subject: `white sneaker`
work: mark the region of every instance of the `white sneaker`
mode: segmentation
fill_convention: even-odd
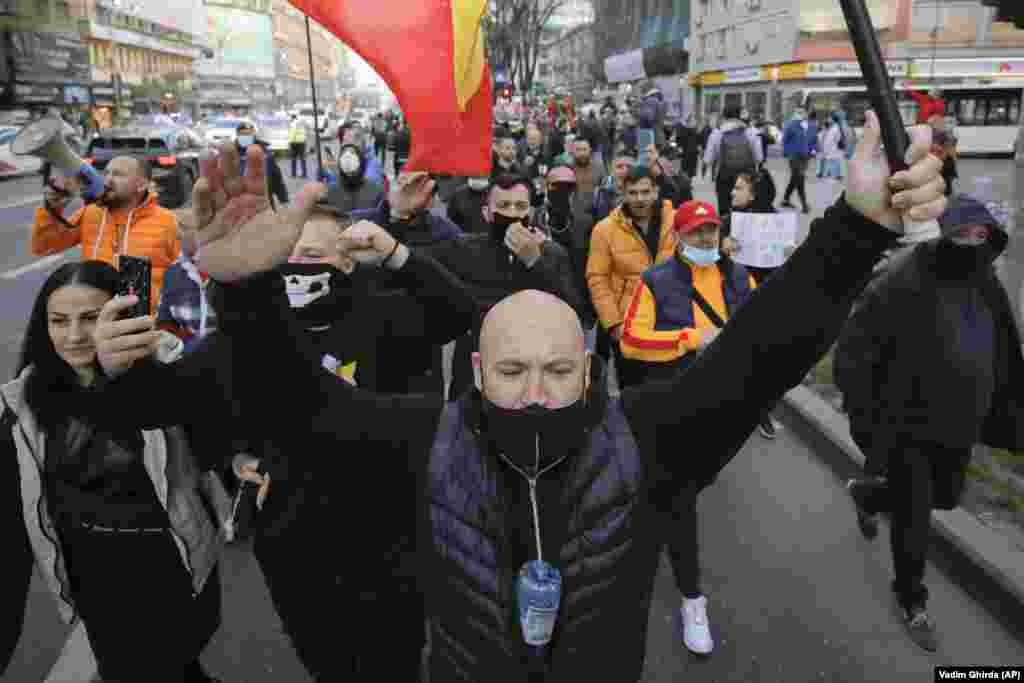
[[[712,652],[714,645],[710,632],[706,609],[707,599],[703,595],[695,599],[683,599],[683,604],[680,610],[684,626],[684,643],[689,650],[696,654],[706,655]]]

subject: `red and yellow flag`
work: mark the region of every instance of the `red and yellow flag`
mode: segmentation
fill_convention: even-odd
[[[291,4],[337,36],[371,65],[395,94],[410,127],[412,146],[406,169],[463,176],[481,176],[490,174],[492,139],[492,90],[490,73],[484,57],[484,41],[480,23],[488,0],[289,0]]]

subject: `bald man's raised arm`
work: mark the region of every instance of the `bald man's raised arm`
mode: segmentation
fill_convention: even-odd
[[[656,465],[652,470],[669,493],[690,479],[707,484],[737,453],[757,424],[762,413],[776,404],[787,390],[797,385],[836,339],[867,276],[894,238],[894,233],[862,217],[841,200],[812,225],[810,236],[788,262],[741,307],[716,340],[673,382],[645,384],[622,392],[624,409],[646,459]]]

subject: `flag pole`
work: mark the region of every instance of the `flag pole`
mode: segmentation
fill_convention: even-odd
[[[318,170],[317,177],[318,182],[323,179],[323,167],[320,135],[319,128],[319,114],[316,90],[314,65],[310,34],[310,23],[309,16],[305,15],[305,27],[307,42],[307,48],[310,73],[310,78],[312,93],[312,99],[314,119],[314,130]]]

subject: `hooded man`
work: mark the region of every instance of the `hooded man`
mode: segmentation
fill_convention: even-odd
[[[835,376],[849,414],[851,432],[876,472],[886,469],[886,478],[854,479],[848,484],[863,535],[872,539],[877,532],[877,513],[886,511],[891,517],[891,545],[895,575],[893,587],[910,638],[926,651],[938,649],[934,624],[926,608],[928,592],[923,582],[929,541],[931,510],[956,508],[963,490],[966,469],[974,443],[1015,450],[1024,447],[1024,364],[1020,336],[1006,292],[995,273],[993,262],[1007,247],[1008,233],[983,204],[965,194],[952,199],[940,222],[943,237],[917,245],[897,255],[869,287],[843,333],[835,354]]]
[[[491,183],[490,176],[468,178],[463,186],[457,189],[452,198],[447,204],[446,212],[449,219],[466,233],[474,233],[483,234],[490,231],[489,223],[484,217],[483,209],[486,203]]]
[[[366,179],[368,157],[366,148],[354,143],[346,143],[340,147],[338,159],[338,181],[328,193],[327,203],[343,213],[348,213],[356,210],[377,208],[385,196],[385,190],[382,184]]]

